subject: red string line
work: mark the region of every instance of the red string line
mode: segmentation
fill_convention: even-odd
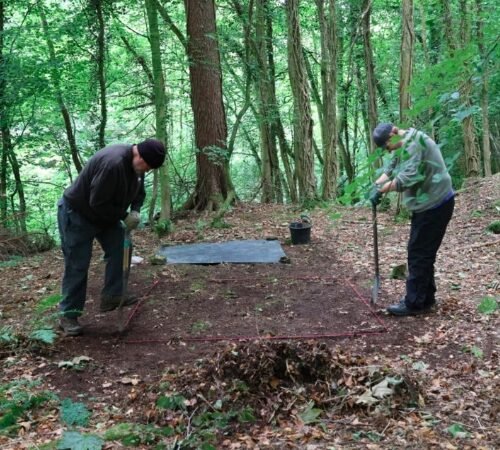
[[[212,336],[192,337],[178,338],[166,340],[129,340],[124,342],[128,344],[170,343],[178,340],[184,342],[204,342],[227,341],[236,341],[269,340],[304,340],[327,339],[342,337],[354,337],[364,335],[371,335],[382,334],[388,332],[388,328],[378,316],[369,303],[360,293],[358,289],[347,278],[347,282],[358,298],[365,305],[381,327],[376,329],[363,329],[352,332],[296,335],[256,336]],[[135,306],[129,316],[124,328],[128,327],[127,326],[145,298],[160,281],[156,280],[149,290]],[[211,280],[209,281],[220,282],[227,280]],[[311,278],[317,279],[320,277],[312,277]]]

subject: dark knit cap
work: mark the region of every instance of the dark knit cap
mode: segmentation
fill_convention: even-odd
[[[166,154],[164,145],[161,141],[154,139],[147,139],[137,145],[139,154],[142,158],[152,169],[156,169],[160,167],[163,163],[165,159],[165,154]]]
[[[373,139],[375,144],[379,147],[385,147],[390,137],[390,134],[393,128],[393,123],[381,123],[376,126],[373,132]]]

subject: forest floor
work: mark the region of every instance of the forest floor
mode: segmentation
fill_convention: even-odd
[[[498,341],[500,277],[500,235],[486,231],[489,225],[500,219],[500,175],[471,182],[456,196],[456,210],[435,263],[439,304],[434,312],[422,316],[398,318],[387,315],[384,310],[404,294],[404,280],[390,278],[393,267],[406,263],[406,245],[409,229],[408,220],[395,222],[393,210],[377,213],[381,287],[377,305],[370,307],[369,298],[374,274],[371,211],[368,207],[311,210],[312,228],[310,244],[291,246],[288,226],[302,212],[289,206],[240,204],[225,216],[226,228],[210,228],[210,217],[192,215],[176,221],[174,233],[161,240],[147,228],[134,233],[134,255],[145,259],[131,269],[129,291],[141,297],[140,307],[104,314],[97,312],[104,265],[101,250],[96,246],[89,276],[88,300],[82,320],[84,336],[70,338],[59,334],[50,345],[39,345],[32,335],[56,326],[56,299],[64,266],[60,249],[0,264],[0,449],[48,448],[107,449],[121,448],[282,449],[371,449],[394,448],[499,449],[500,378]],[[230,241],[238,239],[279,239],[288,260],[283,264],[154,265],[150,258],[161,245]]]

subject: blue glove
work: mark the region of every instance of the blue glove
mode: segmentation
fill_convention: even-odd
[[[383,194],[379,189],[377,185],[375,185],[372,189],[371,193],[370,194],[369,199],[373,207],[378,206],[376,205],[380,204]]]

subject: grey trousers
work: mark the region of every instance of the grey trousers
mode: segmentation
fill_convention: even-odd
[[[58,202],[58,224],[64,258],[64,273],[62,283],[62,297],[59,307],[61,313],[67,317],[77,317],[81,315],[85,305],[88,275],[88,271],[92,255],[93,240],[97,239],[104,252],[104,259],[106,264],[103,288],[101,292],[101,296],[121,296],[123,289],[123,258],[124,230],[119,222],[110,227],[101,228],[91,223],[76,211],[72,210],[62,197]]]

